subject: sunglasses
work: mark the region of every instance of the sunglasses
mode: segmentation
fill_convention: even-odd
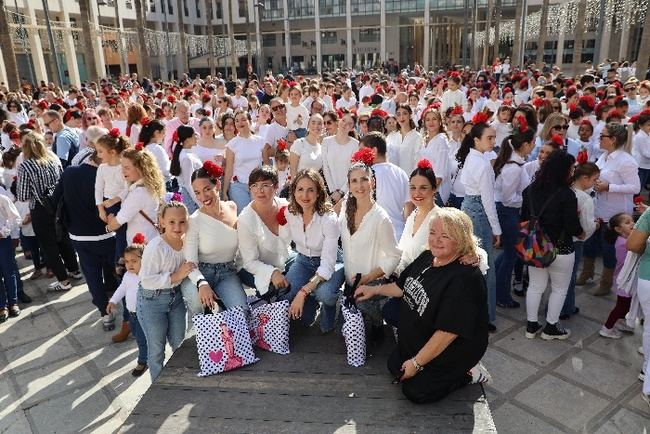
[[[562,129],[566,130],[570,127],[567,125],[558,125],[551,128],[557,130],[562,130]]]
[[[628,92],[635,91],[636,89],[636,87],[629,87],[631,88],[626,88],[625,91]]]
[[[284,109],[286,106],[283,104],[281,104],[271,108],[271,110],[275,112],[276,111],[281,110],[279,109]]]

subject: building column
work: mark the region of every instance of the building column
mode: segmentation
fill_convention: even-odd
[[[424,15],[423,44],[423,67],[426,72],[429,68],[430,56],[430,42],[431,38],[430,17],[430,0],[424,0]]]
[[[158,56],[158,62],[160,69],[160,76],[163,80],[167,81],[169,76],[169,71],[168,56],[163,54]],[[164,19],[155,21],[155,25],[156,29],[155,30],[163,32],[165,31]],[[160,4],[156,4],[158,8],[162,2]],[[166,50],[166,44],[165,47]],[[225,55],[224,58],[225,60]]]
[[[292,64],[291,59],[291,43],[289,21],[288,4],[288,0],[283,0],[284,27],[285,35],[285,49],[286,63],[287,69],[290,69]]]
[[[322,65],[322,53],[321,38],[320,21],[319,0],[314,0],[314,17],[315,31],[316,53],[316,64],[317,73],[321,75]]]
[[[69,14],[63,4],[63,0],[59,0],[60,9],[62,12],[64,25],[66,29],[71,29],[62,32],[63,36],[63,43],[68,74],[68,78],[71,85],[78,87],[80,87],[81,83],[79,71],[79,66],[77,60],[76,51],[72,34],[71,25]],[[81,37],[84,35],[78,35]]]
[[[612,36],[612,22],[611,17],[609,20],[604,22],[603,33],[601,40],[600,51],[598,57],[599,63],[605,62],[603,60],[609,57],[610,40]]]
[[[351,7],[351,0],[346,0],[346,41],[347,39],[346,48],[346,61],[347,67],[351,69],[353,67],[352,50],[353,39],[352,38],[352,31],[351,26],[352,28]]]
[[[560,14],[560,21],[559,25],[560,27],[560,31],[558,35],[557,44],[555,63],[558,67],[559,66],[562,70],[565,34],[563,30],[565,23],[566,18],[566,14]]]
[[[386,0],[380,0],[380,54],[382,63],[387,63],[388,59],[386,44]]]
[[[623,60],[627,59],[629,38],[631,8],[632,2],[625,2],[626,8],[623,17],[624,21],[622,26],[620,43],[618,55],[618,60]]]
[[[4,62],[4,58],[2,50],[0,50],[0,82],[2,82],[6,84],[8,83],[8,79]]]
[[[99,5],[95,0],[90,2],[91,27],[93,35],[90,36],[92,47],[95,53],[94,60],[95,58],[95,66],[97,71],[98,77],[104,77],[106,74],[106,69],[105,54],[102,45],[102,34],[100,30],[99,11]]]
[[[39,81],[49,82],[48,78],[46,65],[40,36],[40,32],[34,30],[28,32],[30,51],[36,80]],[[35,10],[30,6],[28,2],[24,2],[25,9],[29,19],[29,24],[33,25],[37,25]]]

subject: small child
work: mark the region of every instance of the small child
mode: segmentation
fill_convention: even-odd
[[[124,298],[126,298],[126,307],[129,312],[128,318],[131,332],[136,339],[138,347],[138,359],[136,367],[132,371],[132,376],[139,377],[147,370],[147,343],[143,332],[137,317],[136,309],[137,293],[140,283],[140,279],[138,275],[140,271],[145,239],[141,233],[137,233],[134,237],[132,244],[125,249],[124,254],[125,265],[127,270],[123,277],[122,281],[111,298],[107,306],[106,310],[110,318],[114,318],[114,314],[117,309],[117,305]]]
[[[512,132],[512,127],[511,123],[514,112],[512,108],[505,105],[501,105],[498,109],[495,118],[495,120],[489,125],[496,130],[496,141],[495,152],[498,152],[498,149],[503,142],[504,139],[509,136]]]
[[[631,297],[617,288],[616,280],[620,271],[623,266],[627,252],[626,241],[634,226],[634,221],[631,215],[624,213],[618,213],[611,218],[604,236],[606,241],[615,245],[616,257],[617,263],[613,275],[613,286],[616,291],[617,297],[616,304],[610,313],[605,323],[601,328],[599,332],[600,336],[613,339],[618,339],[622,337],[621,331],[633,334],[634,330],[626,324],[624,319],[630,308],[631,301]]]
[[[20,244],[22,245],[26,259],[31,259],[34,265],[34,271],[28,280],[35,280],[45,276],[45,264],[41,257],[41,253],[38,240],[33,229],[31,215],[28,202],[20,201],[16,201],[15,205],[21,217],[20,238]],[[16,184],[14,181],[10,191],[15,192]]]
[[[289,90],[289,103],[286,107],[287,119],[287,127],[289,131],[294,133],[296,138],[301,138],[307,135],[307,124],[309,117],[309,112],[307,108],[301,104],[302,93],[300,87],[297,85],[292,85]]]
[[[288,193],[290,182],[290,166],[289,159],[290,153],[286,143],[279,142],[277,147],[274,160],[276,169],[278,173],[278,177],[280,194],[279,197],[284,198],[288,198]]]

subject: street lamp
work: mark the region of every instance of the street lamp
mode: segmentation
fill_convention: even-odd
[[[258,72],[258,78],[260,81],[263,77],[264,67],[262,64],[263,60],[262,49],[261,33],[260,28],[260,23],[261,11],[265,11],[265,3],[258,2],[254,4],[255,11],[256,33],[256,42],[257,48],[256,52]]]
[[[98,10],[97,25],[101,34],[102,44],[102,51],[104,54],[105,72],[107,78],[110,78],[110,67],[108,62],[108,58],[106,54],[105,45],[104,30],[100,23],[101,19],[101,6],[107,6],[108,4],[106,0],[97,0]]]

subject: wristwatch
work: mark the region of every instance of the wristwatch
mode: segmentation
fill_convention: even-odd
[[[424,368],[418,363],[415,357],[414,356],[411,360],[411,361],[417,372],[419,372],[423,371]]]

